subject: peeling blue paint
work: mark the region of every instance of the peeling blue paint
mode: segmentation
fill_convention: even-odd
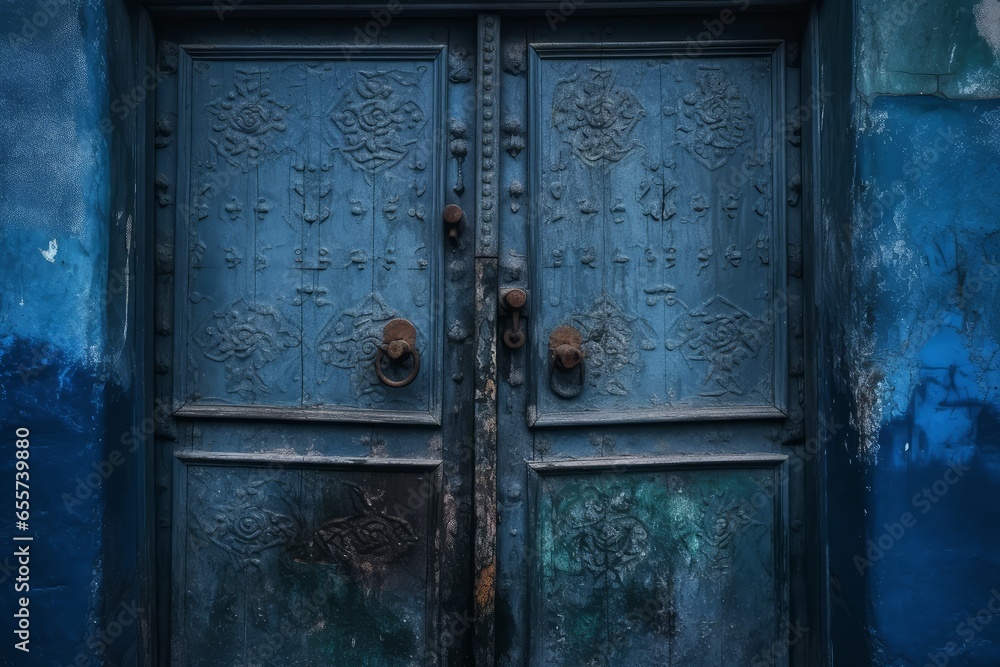
[[[81,4],[61,2],[41,28],[30,20],[43,3],[8,2],[0,6],[0,99],[0,154],[5,155],[0,174],[0,239],[10,260],[0,267],[0,278],[4,287],[0,295],[4,323],[27,338],[49,341],[79,362],[98,363],[105,332],[101,308],[101,285],[105,284],[106,262],[100,260],[107,247],[107,225],[94,223],[107,220],[109,193],[107,137],[96,131],[107,99],[104,4],[93,0]],[[55,239],[59,245],[59,253],[51,264],[38,252]]]
[[[1000,234],[995,214],[1000,187],[1000,168],[993,143],[1000,134],[1000,103],[947,101],[939,99],[879,97],[871,112],[887,115],[886,130],[871,129],[861,137],[858,175],[862,188],[856,217],[854,267],[859,284],[871,286],[863,296],[879,315],[871,327],[870,342],[879,349],[879,366],[886,377],[878,394],[890,417],[905,412],[921,374],[920,367],[948,369],[953,364],[965,365],[952,390],[1000,407],[1000,369],[991,362],[999,349],[996,337],[1000,320],[995,301],[1000,284]]]
[[[29,591],[31,615],[29,657],[15,650],[10,640],[13,622],[8,621],[0,652],[8,664],[70,664],[78,652],[88,655],[85,644],[99,600],[102,492],[99,485],[69,510],[60,499],[65,492],[73,494],[77,476],[86,477],[94,451],[99,451],[104,429],[103,383],[95,373],[42,340],[8,336],[0,344],[0,407],[5,453],[0,468],[5,479],[14,480],[13,442],[15,429],[22,427],[30,429],[30,520],[31,550]],[[15,572],[3,576],[4,600],[12,600]],[[5,545],[12,545],[13,525],[6,521],[1,539]],[[3,616],[10,618],[14,611],[11,604]],[[13,554],[13,548],[7,548],[4,555]]]

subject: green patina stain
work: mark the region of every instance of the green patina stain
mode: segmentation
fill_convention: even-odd
[[[673,471],[546,478],[543,482],[536,542],[541,558],[539,593],[544,614],[543,651],[552,665],[608,665],[624,659],[659,659],[670,654],[679,634],[698,630],[689,622],[682,607],[691,601],[678,599],[676,586],[702,586],[708,595],[723,595],[748,538],[763,560],[773,557],[768,548],[759,551],[762,538],[768,545],[773,538],[771,500],[758,510],[751,500],[771,482],[771,471],[728,471]],[[751,569],[761,580],[769,580],[773,573]]]
[[[1000,95],[1000,66],[996,57],[1000,44],[989,43],[1000,39],[990,6],[995,0],[908,0],[901,2],[886,2],[882,0],[862,0],[859,4],[859,58],[858,83],[860,92],[867,97],[878,94],[942,94],[950,98],[979,98]]]
[[[316,654],[326,657],[331,665],[342,665],[356,667],[379,667],[393,665],[410,665],[419,663],[418,645],[415,628],[400,615],[398,607],[367,595],[354,586],[349,586],[349,592],[345,601],[331,603],[328,612],[328,621],[333,627],[313,635],[311,641],[316,648]]]
[[[409,666],[420,663],[420,638],[423,634],[421,613],[423,606],[422,590],[413,595],[414,599],[404,599],[410,590],[370,590],[347,576],[332,572],[332,567],[298,566],[304,569],[320,570],[297,577],[294,586],[295,598],[301,602],[290,611],[297,611],[291,617],[301,623],[301,634],[305,637],[306,649],[304,655],[322,657],[325,665],[359,667]]]

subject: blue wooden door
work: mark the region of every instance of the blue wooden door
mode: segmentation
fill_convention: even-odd
[[[156,125],[157,457],[158,657],[163,665],[632,665],[805,664],[810,642],[809,527],[803,525],[810,453],[803,443],[802,240],[797,25],[789,19],[744,15],[715,30],[700,17],[588,17],[551,12],[531,19],[483,15],[465,20],[267,22],[160,26]]]
[[[803,663],[805,546],[801,535],[802,439],[802,334],[799,301],[801,269],[799,139],[794,109],[799,92],[797,50],[781,20],[740,17],[718,37],[699,18],[588,19],[552,14],[538,20],[499,18],[496,29],[503,61],[498,73],[498,279],[499,294],[528,297],[515,322],[513,304],[500,319],[499,385],[496,658],[499,665],[735,665]]]
[[[397,21],[391,30],[357,21],[243,24],[229,19],[222,25],[161,25],[157,66],[164,79],[156,90],[157,378],[159,405],[156,528],[159,564],[159,660],[161,665],[363,666],[468,664],[472,429],[472,245],[461,236],[450,241],[441,221],[446,203],[472,207],[465,143],[475,104],[469,57],[475,48],[475,29],[463,21]]]

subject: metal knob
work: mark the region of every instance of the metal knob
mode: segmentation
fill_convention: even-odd
[[[552,353],[555,362],[564,369],[568,370],[574,368],[583,361],[583,352],[578,348],[568,344],[564,344],[557,347]]]
[[[458,204],[449,204],[444,208],[443,215],[443,221],[448,234],[449,240],[453,243],[457,243],[460,235],[463,221],[465,217],[463,209]]]

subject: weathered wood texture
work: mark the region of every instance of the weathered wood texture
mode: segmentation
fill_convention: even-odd
[[[475,422],[475,501],[474,614],[476,621],[475,655],[477,664],[492,665],[495,661],[495,622],[497,557],[496,548],[497,514],[497,450],[498,442],[497,401],[498,379],[496,358],[497,348],[497,261],[489,258],[479,258],[476,265],[476,329],[475,352],[476,371]]]

